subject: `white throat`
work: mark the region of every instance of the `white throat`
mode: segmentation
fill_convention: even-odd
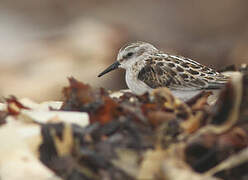
[[[138,61],[140,62],[137,62],[130,67],[126,68],[126,72],[125,77],[128,88],[133,92],[139,95],[152,90],[152,88],[151,88],[143,82],[138,79],[138,75],[140,71],[144,66],[144,62],[142,61]]]

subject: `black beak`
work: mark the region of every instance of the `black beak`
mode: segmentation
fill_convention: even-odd
[[[98,75],[98,77],[100,77],[109,72],[118,68],[120,64],[117,60],[116,62],[111,65]]]

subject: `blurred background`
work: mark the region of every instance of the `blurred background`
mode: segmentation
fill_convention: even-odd
[[[108,89],[115,90],[126,87],[124,79],[124,70],[118,70],[97,79],[98,74],[114,61],[120,47],[127,42],[140,40],[152,43],[159,48],[167,52],[178,54],[194,59],[204,64],[218,69],[231,64],[248,63],[248,1],[242,0],[210,0],[206,1],[192,0],[183,1],[179,0],[74,0],[24,0],[20,1],[8,0],[0,0],[0,96],[5,97],[12,94],[19,98],[27,97],[37,101],[58,100],[62,98],[62,87],[68,85],[67,77],[72,76],[95,87],[103,87]]]

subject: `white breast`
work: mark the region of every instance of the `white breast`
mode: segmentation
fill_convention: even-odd
[[[152,90],[152,88],[151,88],[137,78],[138,76],[138,72],[132,71],[131,69],[127,69],[129,70],[126,70],[126,74],[125,76],[127,85],[130,90],[136,94],[138,94],[139,95]]]
[[[202,91],[204,91],[204,90],[186,91],[180,90],[171,90],[172,94],[183,101],[186,101],[192,98],[198,94]],[[206,91],[208,91],[212,92],[212,96],[211,94],[208,98],[208,103],[210,104],[214,104],[216,101],[219,95],[219,93],[222,91],[219,89],[217,90],[205,90]]]

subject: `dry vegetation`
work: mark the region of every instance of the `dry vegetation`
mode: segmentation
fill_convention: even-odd
[[[248,161],[248,90],[248,74],[247,67],[245,64],[240,71],[232,72],[232,78],[221,93],[216,103],[209,105],[207,99],[211,93],[203,92],[186,102],[181,101],[172,95],[167,88],[156,89],[151,93],[138,96],[128,92],[119,92],[119,98],[103,89],[95,89],[73,78],[69,78],[70,85],[63,89],[65,99],[60,109],[51,107],[44,112],[40,116],[50,112],[56,112],[58,115],[49,118],[45,121],[39,121],[33,116],[28,115],[27,112],[31,111],[35,114],[36,109],[21,103],[14,97],[7,99],[6,109],[1,111],[1,127],[16,126],[16,122],[27,124],[32,124],[40,130],[37,135],[28,139],[38,140],[34,147],[36,162],[46,166],[62,179],[71,180],[84,179],[156,179],[185,180],[189,179],[204,180],[210,179],[243,180],[247,179]],[[88,126],[72,123],[62,116],[59,116],[61,112],[88,113],[89,121]],[[4,165],[0,163],[0,173]],[[29,168],[30,172],[36,168]],[[79,121],[86,121],[86,118]]]

